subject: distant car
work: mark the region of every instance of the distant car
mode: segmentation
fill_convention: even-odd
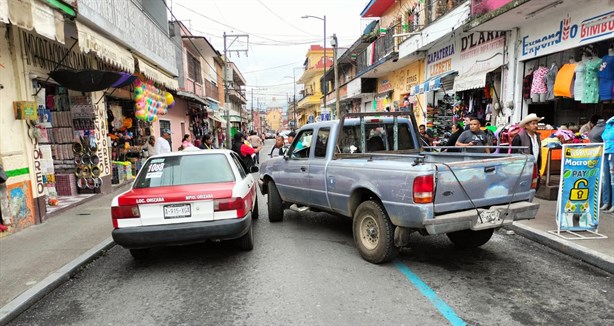
[[[268,139],[273,139],[275,138],[275,134],[273,133],[268,132],[266,133],[265,134],[265,138]]]
[[[204,150],[189,152],[176,152],[152,157],[147,160],[134,181],[131,189],[115,197],[112,202],[113,240],[119,245],[128,249],[135,259],[148,257],[148,249],[152,247],[198,243],[210,240],[235,240],[241,250],[252,250],[254,246],[252,228],[252,219],[258,219],[258,205],[255,178],[249,173],[258,171],[258,167],[252,167],[248,173],[240,158],[234,151],[222,150]]]

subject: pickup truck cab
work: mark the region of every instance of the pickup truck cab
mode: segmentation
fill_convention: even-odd
[[[369,113],[351,114],[357,118],[345,117],[339,120],[308,124],[299,129],[293,142],[283,157],[273,158],[261,164],[259,184],[261,192],[268,195],[268,215],[271,222],[283,221],[284,209],[323,211],[353,219],[353,236],[361,257],[373,263],[382,263],[395,258],[399,248],[408,245],[410,233],[417,232],[423,235],[446,234],[455,245],[466,248],[481,246],[491,238],[494,229],[517,220],[534,218],[540,204],[532,203],[537,183],[537,170],[532,156],[523,154],[497,154],[426,151],[422,148],[414,117],[406,118],[395,112],[382,117]]]

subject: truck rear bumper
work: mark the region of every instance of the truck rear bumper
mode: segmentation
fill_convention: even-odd
[[[429,234],[443,234],[451,232],[470,229],[475,230],[494,228],[513,223],[513,221],[531,219],[535,218],[539,207],[539,203],[522,202],[519,202],[508,205],[501,205],[493,206],[488,209],[483,208],[468,210],[446,214],[438,215],[433,219],[425,220],[423,224]],[[477,215],[480,211],[481,218]]]

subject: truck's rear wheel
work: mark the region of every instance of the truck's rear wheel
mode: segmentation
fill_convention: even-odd
[[[358,206],[354,215],[353,222],[353,234],[356,245],[362,257],[369,262],[377,264],[386,262],[395,258],[399,250],[394,244],[394,227],[380,203],[372,200],[364,202]]]
[[[281,222],[283,219],[283,214],[284,210],[281,198],[274,182],[272,180],[268,185],[268,216],[270,222]]]
[[[494,229],[486,229],[477,231],[471,230],[465,230],[447,233],[447,235],[451,242],[457,246],[464,249],[475,248],[483,245],[489,241],[492,236]]]

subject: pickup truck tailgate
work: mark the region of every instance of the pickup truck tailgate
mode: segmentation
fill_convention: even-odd
[[[437,171],[436,188],[434,204],[435,214],[470,209],[476,207],[486,207],[524,200],[532,200],[534,195],[531,185],[533,173],[533,160],[528,156],[515,155],[496,158],[475,159],[446,163],[436,163]]]

